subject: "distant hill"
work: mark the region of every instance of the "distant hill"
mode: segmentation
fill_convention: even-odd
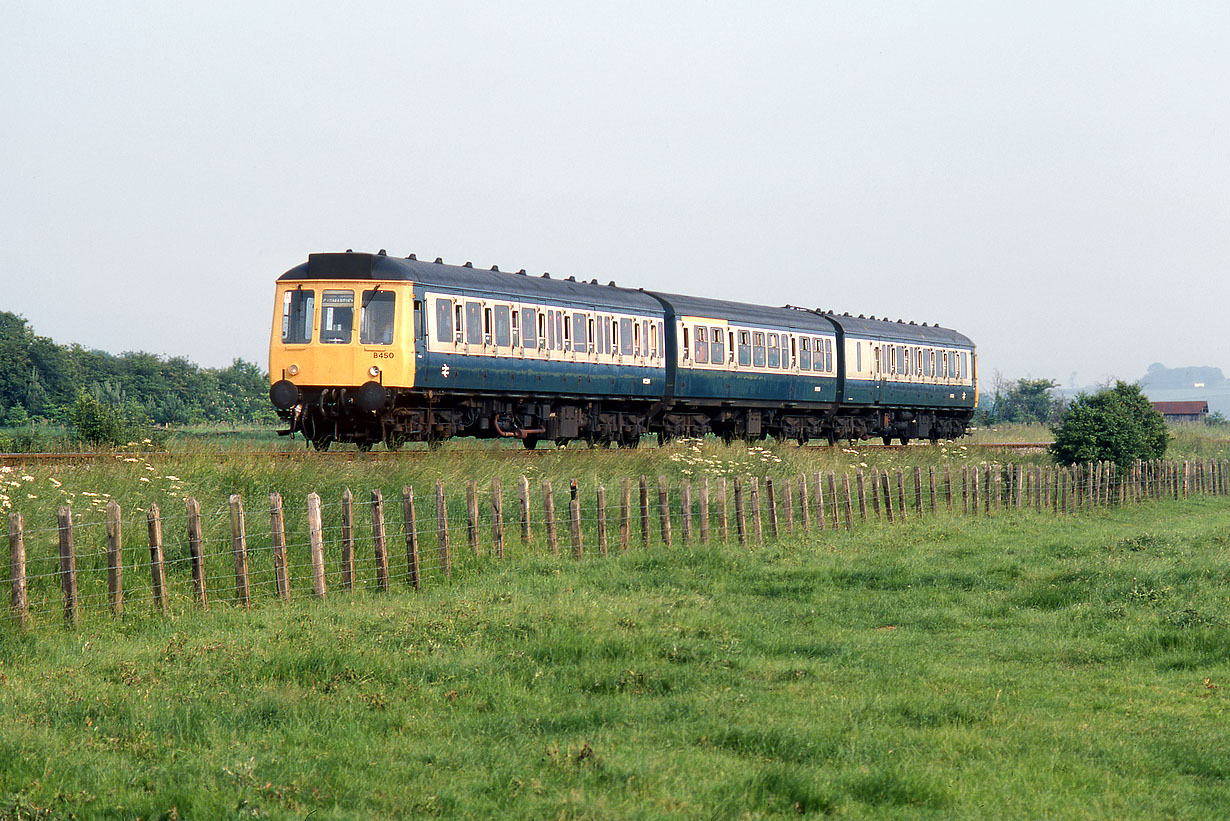
[[[1138,384],[1147,391],[1151,389],[1161,390],[1212,389],[1220,388],[1226,386],[1226,380],[1220,368],[1199,366],[1193,367],[1167,368],[1160,363],[1150,365],[1145,376],[1138,380]]]

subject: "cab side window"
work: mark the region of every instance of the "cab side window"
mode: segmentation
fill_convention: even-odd
[[[285,292],[283,305],[282,342],[288,344],[306,344],[311,342],[313,331],[315,292],[300,288]]]

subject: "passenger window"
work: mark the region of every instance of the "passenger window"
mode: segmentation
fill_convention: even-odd
[[[754,367],[764,367],[766,363],[765,332],[753,332],[753,361],[752,363]]]
[[[554,312],[556,329],[556,350],[564,350],[565,334],[564,336],[565,321],[564,312],[560,311]]]
[[[301,289],[284,292],[282,342],[288,344],[306,344],[311,342],[312,338],[314,315],[314,291]]]
[[[594,352],[600,341],[595,338],[595,320],[591,317],[587,317],[586,321],[587,331],[587,352],[591,353]],[[601,331],[601,325],[598,323],[597,330],[599,334]]]
[[[826,370],[829,372],[835,372],[833,345],[833,339],[825,339],[824,341],[826,362]]]
[[[620,354],[627,356],[631,356],[634,352],[633,330],[634,324],[630,318],[622,318],[620,321]]]
[[[349,290],[323,290],[322,295],[322,311],[320,341],[324,343],[350,344],[352,338],[354,309],[354,292]]]
[[[510,312],[511,322],[511,341],[512,347],[518,347],[520,344],[520,311],[513,307]]]
[[[360,343],[367,344],[389,345],[393,343],[395,295],[392,291],[369,290],[362,293],[362,311],[360,325]]]
[[[784,334],[781,337],[781,369],[788,370],[791,366],[791,336]]]
[[[711,329],[710,360],[712,364],[721,365],[725,363],[725,353],[723,341],[723,332],[721,328],[715,327]]]
[[[709,351],[707,329],[703,326],[696,326],[695,331],[695,350],[696,354],[695,359],[698,364],[707,364],[709,359],[708,355]]]
[[[813,342],[815,354],[814,363],[814,370],[819,371],[826,371],[826,361],[824,344],[826,340],[819,338],[813,338]]]
[[[492,308],[486,306],[483,310],[484,332],[483,345],[490,345],[493,340],[493,325]]]
[[[768,367],[776,369],[780,366],[780,355],[778,338],[778,334],[770,333],[768,336],[768,354],[767,361]]]
[[[482,303],[475,301],[466,301],[465,306],[465,341],[471,345],[482,345],[483,339]]]
[[[746,331],[739,331],[739,337],[738,360],[740,366],[750,366],[752,363],[752,353],[750,332]]]
[[[502,347],[510,347],[512,343],[511,323],[509,306],[505,305],[497,305],[494,309],[494,329],[495,345]]]
[[[568,315],[561,312],[561,316],[563,317],[563,334],[564,344],[563,349],[566,351],[572,351],[572,328],[573,322],[569,319]]]
[[[583,313],[573,313],[573,336],[574,350],[583,353],[588,352],[587,321],[587,316]]]
[[[861,373],[862,372],[861,351],[862,350],[861,343],[855,343],[856,361],[856,370]]]
[[[800,340],[799,361],[800,368],[804,370],[811,370],[811,358],[810,339],[805,337]]]
[[[547,337],[547,348],[550,350],[555,350],[557,345],[556,332],[556,312],[549,309],[546,313]]]
[[[532,308],[521,308],[521,322],[523,341],[524,347],[535,348],[538,346],[538,338],[537,329],[536,310]]]

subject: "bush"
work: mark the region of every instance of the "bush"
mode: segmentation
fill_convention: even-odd
[[[1050,452],[1059,464],[1112,461],[1123,471],[1137,459],[1149,460],[1163,457],[1168,443],[1168,433],[1164,418],[1153,407],[1137,385],[1119,381],[1112,387],[1105,388],[1093,394],[1082,393],[1072,402],[1062,420],[1053,427],[1054,439]]]
[[[112,405],[101,401],[94,396],[81,390],[71,412],[71,420],[78,439],[82,442],[98,446],[118,446],[126,443],[127,439],[125,422],[119,410]]]

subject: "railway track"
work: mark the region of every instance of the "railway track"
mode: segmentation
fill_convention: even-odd
[[[582,452],[590,455],[628,453],[622,449],[603,449],[575,446],[563,449],[547,448],[532,450],[492,447],[458,447],[439,450],[407,449],[394,452],[380,451],[337,450],[318,452],[307,449],[285,450],[246,450],[203,452],[117,452],[0,453],[0,465],[12,467],[53,464],[83,464],[145,460],[163,461],[183,458],[226,459],[252,459],[340,461],[344,462],[361,461],[379,462],[423,458],[440,454],[457,455],[494,456],[512,459],[523,458],[530,459],[542,457],[560,450]],[[952,445],[953,448],[975,451],[992,451],[1001,450],[1021,452],[1043,451],[1050,443],[965,443]],[[932,447],[926,444],[892,445],[863,443],[856,445],[805,445],[807,450],[824,451],[829,450],[886,451]]]

